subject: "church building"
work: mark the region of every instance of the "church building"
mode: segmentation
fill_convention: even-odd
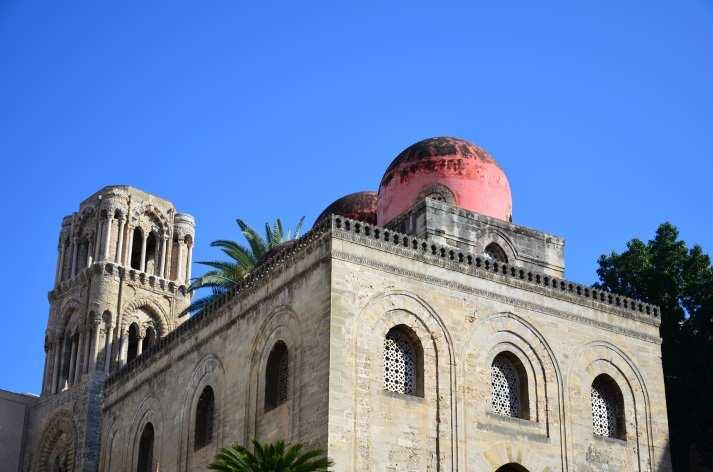
[[[193,216],[178,211],[171,202],[129,186],[105,186],[61,222],[55,282],[50,292],[42,391],[39,397],[0,392],[0,459],[9,472],[183,472],[204,470],[223,446],[281,439],[321,449],[335,462],[334,471],[405,472],[519,472],[670,471],[667,416],[661,359],[660,310],[655,306],[565,279],[564,238],[513,223],[511,187],[501,167],[483,148],[459,138],[426,138],[402,151],[386,169],[377,191],[354,192],[329,205],[303,237],[272,249],[240,285],[195,316],[183,315],[190,302],[189,284],[196,227]],[[556,212],[558,202],[541,202]]]

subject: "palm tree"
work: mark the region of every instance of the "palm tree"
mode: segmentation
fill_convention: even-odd
[[[328,472],[333,465],[332,461],[323,455],[321,450],[309,450],[303,453],[301,444],[286,446],[282,440],[272,444],[263,445],[253,439],[254,453],[237,444],[222,449],[210,465],[208,469],[224,472]]]
[[[195,263],[207,266],[213,269],[200,276],[193,279],[188,289],[191,293],[203,288],[210,289],[211,294],[194,301],[182,314],[199,312],[216,299],[223,295],[240,282],[251,272],[262,258],[272,249],[283,243],[300,237],[304,216],[299,221],[294,230],[284,230],[281,220],[277,218],[273,224],[265,223],[265,233],[264,238],[241,219],[236,220],[241,232],[248,243],[248,247],[231,240],[217,240],[212,242],[210,246],[219,248],[229,257],[227,261],[198,261]]]

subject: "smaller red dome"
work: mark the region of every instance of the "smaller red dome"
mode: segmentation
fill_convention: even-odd
[[[363,191],[347,195],[338,199],[328,206],[316,219],[315,224],[331,214],[336,214],[371,224],[376,224],[377,200],[377,192],[371,191]]]

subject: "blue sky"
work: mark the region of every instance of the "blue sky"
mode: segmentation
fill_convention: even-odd
[[[43,341],[61,217],[76,210],[79,202],[106,184],[129,184],[167,198],[197,218],[196,261],[215,256],[210,240],[238,237],[235,216],[258,226],[278,215],[291,225],[305,214],[309,223],[333,199],[356,190],[376,189],[384,169],[401,149],[422,138],[441,135],[464,137],[487,148],[505,169],[513,190],[514,222],[566,237],[567,278],[586,283],[595,282],[596,258],[637,236],[648,240],[659,223],[669,219],[680,228],[683,238],[713,253],[713,211],[710,198],[713,169],[713,5],[710,1],[526,2],[237,2],[47,2],[0,0],[0,155],[3,179],[0,195],[3,229],[0,233],[0,282],[6,292],[0,334],[0,388],[26,392],[39,391],[43,361]]]

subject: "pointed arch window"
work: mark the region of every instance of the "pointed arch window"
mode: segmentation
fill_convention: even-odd
[[[609,375],[601,374],[593,381],[591,388],[592,420],[594,436],[606,437],[620,439],[625,439],[624,403],[622,392],[616,383]]]
[[[211,386],[206,386],[203,390],[200,396],[196,407],[195,430],[194,449],[198,450],[212,443],[214,427],[215,407],[215,399],[214,392]]]
[[[265,411],[271,410],[287,401],[289,389],[289,370],[288,351],[287,347],[283,341],[278,341],[274,346],[268,357],[265,376]]]
[[[527,419],[529,418],[528,403],[527,376],[523,365],[516,356],[508,352],[504,352],[497,355],[493,361],[491,368],[491,407],[493,412],[499,415]]]
[[[137,472],[153,472],[154,427],[153,427],[152,423],[147,423],[142,432],[139,443],[139,447],[137,465]]]
[[[384,386],[385,390],[408,395],[423,396],[423,349],[417,336],[411,329],[404,325],[400,325],[390,329],[384,339]]]

